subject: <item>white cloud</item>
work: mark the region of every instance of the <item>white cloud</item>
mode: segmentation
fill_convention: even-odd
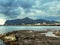
[[[3,25],[5,22],[7,17],[3,14],[0,14],[0,25]]]
[[[51,1],[53,2],[49,2],[43,5],[42,4],[42,8],[46,8],[43,10],[45,11],[49,14],[47,15],[56,16],[60,15],[60,13],[58,13],[60,10],[60,1]]]
[[[8,4],[6,4],[5,3],[2,5],[0,6],[0,13],[2,12],[2,14],[0,14],[0,18],[3,18],[3,19],[16,19],[16,18],[25,18],[25,17],[30,17],[35,19],[37,19],[37,18],[44,18],[45,17],[46,18],[46,17],[55,17],[58,18],[58,16],[60,16],[60,12],[59,12],[60,11],[60,1],[57,0],[13,0],[13,1],[10,0],[10,1],[7,1],[6,3],[8,2]],[[11,5],[9,5],[10,3]],[[10,2],[11,1],[11,3]],[[1,7],[1,6],[3,6]],[[3,1],[4,2],[4,1]],[[29,1],[29,2],[28,1]],[[9,17],[9,18],[8,17]]]
[[[0,18],[0,25],[3,25],[4,24],[6,20],[2,18]]]
[[[35,0],[34,3],[35,4],[31,7],[34,8],[41,8],[39,7],[41,4],[41,0]]]

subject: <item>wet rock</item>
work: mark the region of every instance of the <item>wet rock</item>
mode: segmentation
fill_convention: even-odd
[[[5,44],[8,45],[59,45],[60,43],[60,38],[52,37],[44,36],[46,35],[42,34],[38,31],[26,30],[23,30],[19,31],[14,32],[16,31],[13,32],[7,33],[3,36],[3,39],[2,39]],[[6,38],[7,35],[8,38]]]

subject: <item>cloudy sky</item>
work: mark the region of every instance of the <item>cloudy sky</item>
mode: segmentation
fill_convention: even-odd
[[[0,24],[4,24],[4,23],[6,20],[19,19],[23,18],[28,17],[32,19],[44,19],[51,20],[60,21],[60,0],[0,0]]]

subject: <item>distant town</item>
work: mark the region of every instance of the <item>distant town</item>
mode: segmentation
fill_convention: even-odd
[[[39,23],[31,24],[27,24],[23,23],[18,25],[17,24],[7,25],[9,24],[2,25],[5,26],[60,26],[60,23],[56,22],[57,23],[50,23],[42,22],[44,23]]]

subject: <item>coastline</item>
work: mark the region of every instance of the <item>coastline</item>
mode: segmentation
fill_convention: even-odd
[[[28,45],[27,44],[27,43],[31,45],[33,45],[34,42],[34,45],[35,45],[36,42],[38,44],[36,45],[40,45],[40,43],[43,45],[44,45],[45,42],[45,45],[48,45],[46,44],[50,45],[50,44],[51,42],[52,44],[51,45],[52,45],[55,43],[59,44],[58,43],[60,44],[59,41],[60,43],[60,38],[55,37],[47,36],[44,34],[40,34],[43,32],[39,31],[27,30],[19,30],[21,31],[17,31],[9,32],[4,34],[1,39],[3,40],[4,44],[9,45],[7,44],[11,45],[12,43],[12,45],[16,44],[20,45],[19,44],[23,45],[24,44]],[[45,31],[42,33],[47,33],[48,31],[45,32]],[[20,39],[22,40],[19,40]],[[20,41],[21,41],[22,42],[20,42]],[[33,41],[33,42],[32,43],[32,41]],[[57,41],[58,41],[59,42],[57,42]],[[23,44],[23,42],[24,42],[24,43]],[[43,44],[43,42],[44,42],[44,43]],[[48,43],[48,42],[49,42],[49,43]]]

